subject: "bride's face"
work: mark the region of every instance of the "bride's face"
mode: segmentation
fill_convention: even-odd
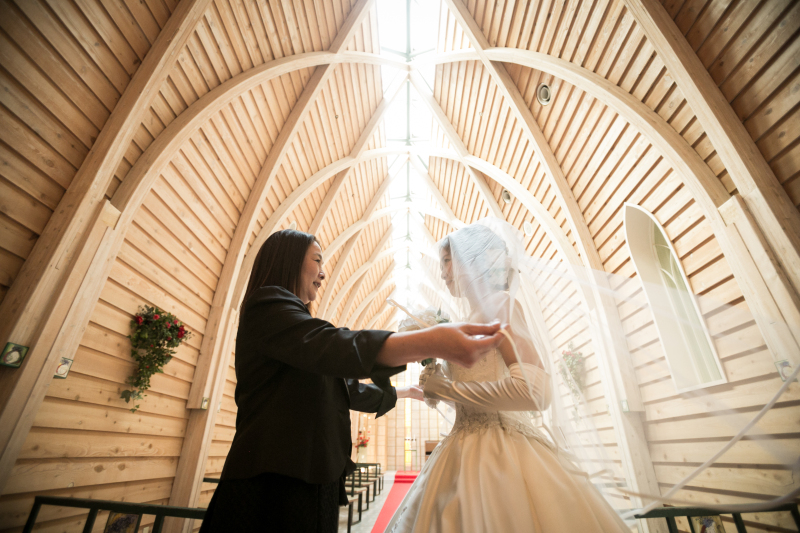
[[[454,278],[453,260],[450,251],[443,247],[440,251],[440,263],[441,277],[444,281],[451,295],[456,297],[460,296],[457,284]]]

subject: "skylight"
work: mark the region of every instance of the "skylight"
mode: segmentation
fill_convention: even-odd
[[[419,173],[428,170],[429,156],[410,155],[415,158],[415,164],[403,163],[408,156],[390,156],[390,168],[401,166],[392,183],[389,188],[389,206],[403,208],[392,216],[392,246],[396,248],[393,278],[397,287],[391,297],[410,308],[426,305],[418,288],[422,271],[418,259],[420,249],[430,246],[429,239],[423,234],[424,208],[442,210],[432,200],[427,177]],[[381,54],[396,60],[408,62],[435,53],[441,2],[377,0],[378,31]],[[433,148],[431,136],[435,129],[432,115],[410,83],[405,82],[386,114],[383,124],[387,147]],[[385,91],[389,88],[398,74],[397,69],[382,66],[382,82]],[[420,68],[419,72],[430,88],[434,82],[435,65],[428,65]]]

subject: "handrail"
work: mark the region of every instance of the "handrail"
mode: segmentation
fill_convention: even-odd
[[[160,533],[166,516],[201,520],[205,517],[206,509],[153,504],[124,502],[109,500],[101,500],[63,497],[35,496],[33,507],[22,533],[28,533],[32,532],[37,516],[42,505],[48,505],[89,509],[89,514],[83,529],[84,533],[92,532],[97,515],[100,510],[139,515],[156,515],[152,533]]]
[[[669,533],[678,533],[678,529],[675,518],[679,517],[716,516],[724,514],[732,514],[738,533],[746,533],[746,528],[741,515],[748,512],[748,504],[732,505],[727,506],[725,511],[700,507],[660,507],[643,514],[634,514],[635,519],[665,518],[667,522]],[[759,512],[771,512],[788,511],[791,513],[797,527],[800,531],[800,514],[797,503],[786,503],[771,508],[765,511]],[[690,519],[689,523],[691,531],[695,533],[694,527]]]

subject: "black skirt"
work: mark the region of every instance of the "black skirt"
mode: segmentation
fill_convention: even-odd
[[[338,529],[340,481],[327,484],[311,484],[295,478],[271,473],[265,473],[249,479],[223,480],[219,484],[210,502],[200,533],[250,532],[335,533]]]

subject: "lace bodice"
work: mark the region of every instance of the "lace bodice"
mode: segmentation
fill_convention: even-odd
[[[534,428],[526,412],[502,411],[455,403],[456,417],[451,435],[463,432],[475,432],[498,426],[504,429],[517,431],[531,437],[541,437]],[[456,365],[445,364],[445,372],[452,381],[467,382],[493,382],[509,377],[510,373],[504,362],[499,350],[495,349],[471,368],[467,368]]]

